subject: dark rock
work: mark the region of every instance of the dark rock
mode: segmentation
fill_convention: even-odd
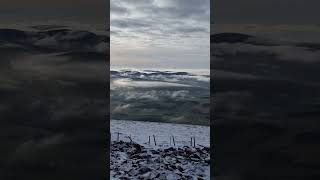
[[[181,172],[185,171],[184,170],[181,166],[177,166],[177,169]]]
[[[160,154],[160,152],[156,150],[151,150],[149,151],[153,154]]]
[[[146,173],[150,171],[151,171],[151,169],[147,167],[143,167],[139,169],[139,173],[142,174]]]
[[[201,159],[201,157],[197,154],[192,154],[191,156],[192,158]]]
[[[174,151],[175,151],[175,148],[171,147],[167,149],[164,149],[164,152],[169,153],[167,152]]]
[[[201,171],[195,171],[199,173],[195,174],[190,168],[194,166],[195,167],[207,166],[208,167],[210,159],[210,154],[204,150],[200,148],[194,148],[186,147],[177,149],[172,147],[165,149],[147,149],[143,146],[134,143],[122,142],[116,142],[112,144],[111,156],[114,163],[110,163],[112,167],[110,167],[114,173],[116,178],[125,178],[129,177],[131,179],[155,179],[164,180],[168,178],[171,179],[192,179],[193,176],[199,177],[205,179],[206,175]],[[128,159],[123,159],[123,154],[117,154],[121,148],[126,152]]]

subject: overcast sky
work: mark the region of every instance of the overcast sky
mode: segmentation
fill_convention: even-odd
[[[319,23],[320,12],[319,10],[320,4],[320,0],[214,0],[212,5],[214,9],[212,14],[214,17],[216,23],[221,24],[233,24],[237,23],[248,24],[308,24]]]
[[[7,24],[12,24],[23,23],[27,25],[34,23],[51,23],[55,22],[57,24],[64,22],[83,24],[86,24],[92,26],[97,24],[102,25],[108,26],[107,22],[109,14],[109,4],[107,0],[0,0],[0,24],[3,28]]]
[[[209,68],[209,52],[210,12],[210,0],[118,0],[111,0],[111,26],[111,66],[127,67],[146,68]]]
[[[320,42],[320,20],[319,22],[320,13],[319,9],[320,5],[320,0],[213,0],[211,5],[212,9],[212,19],[214,23],[211,27],[212,33],[227,32],[236,32],[262,36],[263,37],[270,37],[276,39],[280,39],[294,41]]]

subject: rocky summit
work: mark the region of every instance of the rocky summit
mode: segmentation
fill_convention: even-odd
[[[187,146],[176,148],[172,147],[166,148],[149,148],[133,142],[116,141],[112,141],[111,146],[111,155],[110,168],[111,170],[110,179],[150,179],[171,180],[180,179],[191,180],[195,179],[200,180],[210,179],[210,148],[206,147],[187,147]]]

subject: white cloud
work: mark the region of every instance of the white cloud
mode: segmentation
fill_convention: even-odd
[[[111,83],[111,87],[114,88],[123,87],[130,88],[134,87],[135,88],[149,88],[166,87],[191,87],[188,85],[184,84],[167,82],[155,81],[136,81],[129,79],[116,79],[118,80],[113,80]]]

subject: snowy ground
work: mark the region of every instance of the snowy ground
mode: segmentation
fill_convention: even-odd
[[[130,141],[128,136],[131,136],[131,139],[135,142],[148,147],[152,147],[156,148],[161,147],[168,147],[173,146],[173,142],[172,135],[175,141],[175,145],[180,147],[183,146],[190,146],[191,142],[191,137],[195,138],[196,145],[210,147],[210,126],[187,125],[183,124],[163,123],[152,122],[134,121],[115,120],[111,120],[111,135],[112,140],[116,141],[118,137],[118,131],[119,133],[119,140]],[[155,135],[157,146],[154,145],[153,135]],[[149,146],[149,135],[151,141]]]
[[[198,179],[210,179],[210,150],[209,127],[203,126],[148,122],[113,120],[112,120],[111,125],[112,142],[111,143],[111,159],[110,166],[111,170],[110,179],[161,179],[166,180],[185,179],[189,180]],[[195,137],[196,141],[196,147],[191,147],[191,137]],[[153,136],[154,134],[157,144],[156,146],[153,140]],[[175,146],[173,143],[172,137],[172,135],[175,139]],[[118,132],[121,133],[118,138]],[[149,136],[151,137],[149,145]]]

